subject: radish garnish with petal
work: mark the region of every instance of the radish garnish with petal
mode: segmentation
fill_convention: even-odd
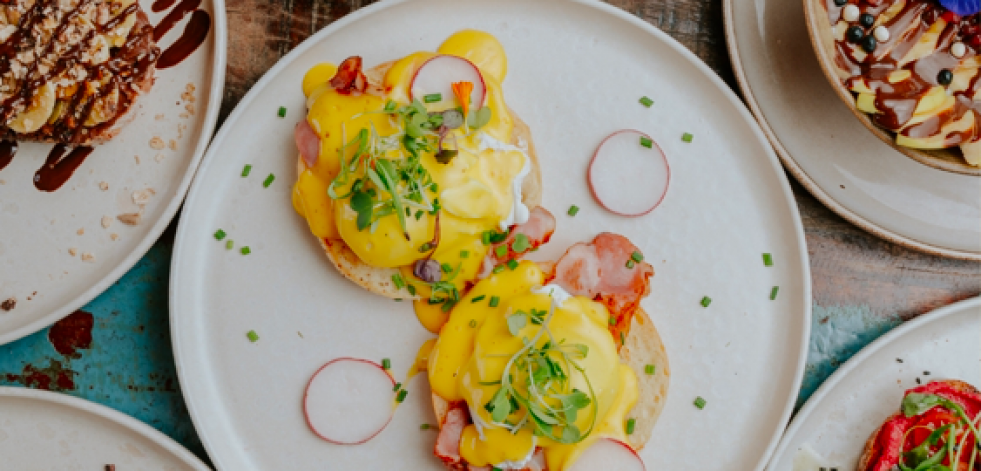
[[[645,464],[632,448],[625,444],[616,440],[603,438],[596,441],[579,456],[569,469],[571,471],[586,471],[607,470],[630,471],[645,471]]]
[[[654,140],[642,132],[634,130],[620,130],[605,139],[596,150],[588,169],[588,181],[591,192],[600,205],[610,211],[623,216],[635,217],[647,214],[657,207],[663,199],[667,191],[670,178],[670,169],[666,157]]]
[[[304,411],[307,422],[313,432],[326,441],[338,444],[362,444],[381,432],[390,421],[394,412],[393,401],[394,379],[378,364],[370,361],[352,358],[338,358],[327,363],[314,374],[307,386],[304,398]]]
[[[410,98],[422,101],[428,96],[440,95],[440,100],[427,103],[437,110],[453,108],[459,105],[466,109],[477,109],[483,106],[486,90],[481,73],[477,67],[469,61],[461,57],[446,55],[438,55],[425,62],[416,72],[411,84],[410,93]],[[469,82],[473,85],[470,94],[470,104],[459,103],[453,89],[453,83]]]

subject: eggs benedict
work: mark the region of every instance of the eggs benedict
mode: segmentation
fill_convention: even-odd
[[[453,309],[428,357],[427,370],[440,429],[434,452],[450,469],[567,470],[597,442],[610,440],[623,444],[633,453],[644,446],[664,404],[670,374],[665,349],[651,320],[638,304],[649,292],[649,280],[654,271],[634,245],[622,236],[605,232],[589,243],[575,244],[554,265],[524,261],[479,281]]]
[[[509,250],[491,252],[497,245],[517,235],[514,228],[552,217],[541,207],[541,175],[529,129],[505,103],[501,85],[508,68],[503,47],[492,35],[467,29],[449,37],[435,52],[417,52],[365,71],[360,57],[351,57],[338,64],[321,64],[311,68],[302,81],[309,114],[296,128],[295,137],[300,153],[292,203],[339,272],[369,291],[395,299],[413,299],[422,324],[436,333],[450,312],[487,262],[500,264]],[[546,241],[551,228],[538,237],[521,236],[520,248],[527,251]]]

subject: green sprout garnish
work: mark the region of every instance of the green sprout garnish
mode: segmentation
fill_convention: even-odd
[[[904,398],[901,409],[906,418],[923,414],[937,406],[943,407],[953,411],[958,420],[944,425],[932,431],[926,439],[910,450],[902,453],[897,468],[902,471],[938,471],[951,469],[940,464],[947,458],[949,463],[963,464],[962,455],[967,450],[971,461],[966,469],[973,469],[976,461],[981,455],[981,449],[976,445],[969,450],[964,449],[968,436],[979,436],[978,424],[981,420],[981,412],[971,419],[960,404],[935,394],[909,393]],[[903,443],[906,442],[910,429],[903,435]],[[935,451],[931,451],[937,447],[942,438],[943,444]]]
[[[508,331],[517,338],[529,325],[539,325],[538,330],[531,339],[521,336],[524,346],[509,359],[500,380],[501,386],[484,406],[490,414],[493,423],[515,433],[526,425],[532,427],[535,435],[545,437],[559,443],[568,444],[582,442],[593,430],[597,420],[598,408],[595,392],[588,377],[579,362],[588,356],[588,347],[583,344],[566,344],[564,340],[556,341],[548,327],[555,310],[554,300],[547,311],[532,310],[528,312],[519,310],[507,317]],[[572,377],[575,373],[581,375],[587,386],[588,393],[572,387]],[[581,413],[589,413],[589,425],[582,431],[576,423]]]

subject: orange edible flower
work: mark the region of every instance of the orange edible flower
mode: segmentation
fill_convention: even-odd
[[[472,82],[465,81],[451,83],[451,87],[453,92],[463,109],[464,119],[467,117],[469,108],[470,97],[474,87]]]

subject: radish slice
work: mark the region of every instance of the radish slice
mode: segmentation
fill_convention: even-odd
[[[319,157],[320,145],[321,140],[305,118],[295,127],[294,135],[297,147],[300,152],[301,156],[308,167],[313,167],[316,163]]]
[[[597,149],[589,165],[588,174],[589,187],[594,197],[603,207],[612,212],[626,217],[636,217],[648,214],[660,204],[667,192],[670,178],[670,168],[666,157],[655,141],[646,134],[635,130],[620,130],[605,139]],[[642,145],[642,140],[650,139],[651,149]]]
[[[470,109],[483,107],[486,89],[482,76],[478,68],[468,60],[461,57],[448,55],[437,55],[426,62],[418,69],[412,81],[410,89],[410,98],[423,101],[426,95],[441,94],[441,100],[426,104],[438,110],[447,109],[462,105],[457,99],[452,90],[452,83],[468,81],[474,85],[470,98]]]
[[[379,365],[370,361],[352,358],[338,358],[327,363],[314,374],[306,388],[304,399],[304,411],[307,422],[312,431],[321,438],[331,443],[348,445],[365,443],[382,431],[392,418],[394,379]]]
[[[609,439],[599,439],[582,453],[569,469],[569,471],[590,471],[614,469],[621,471],[645,471],[645,466],[643,462],[633,449],[620,441]]]

